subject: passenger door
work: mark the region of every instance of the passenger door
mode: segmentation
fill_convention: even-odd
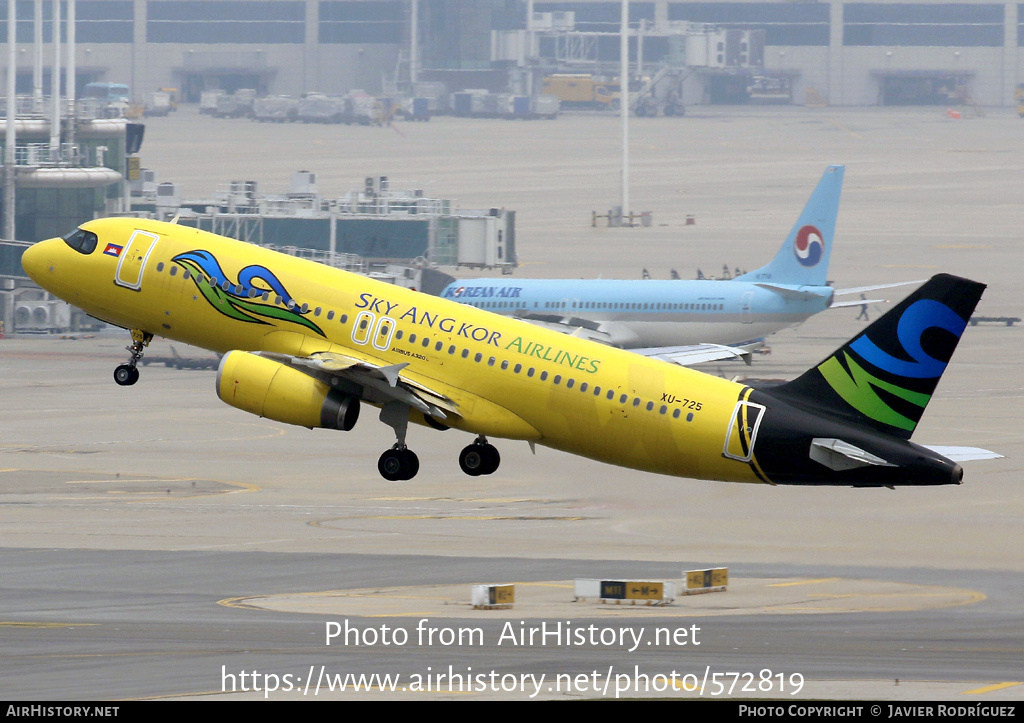
[[[132,235],[123,251],[121,252],[114,279],[116,284],[134,290],[140,290],[145,266],[158,240],[158,236],[148,232],[136,230]]]

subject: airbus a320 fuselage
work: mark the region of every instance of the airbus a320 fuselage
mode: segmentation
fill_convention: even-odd
[[[406,444],[409,421],[437,429],[456,428],[477,436],[460,454],[460,466],[469,474],[492,474],[501,458],[488,437],[523,440],[629,468],[677,476],[744,482],[875,486],[959,484],[963,472],[957,462],[908,441],[984,287],[956,277],[938,276],[845,346],[794,382],[770,389],[755,388],[324,266],[188,227],[140,219],[114,218],[90,221],[63,238],[40,242],[24,252],[23,268],[39,285],[96,317],[131,331],[130,359],[115,370],[115,381],[128,386],[139,379],[136,363],[155,334],[224,353],[217,376],[217,393],[224,402],[259,416],[302,426],[350,430],[367,404],[380,408],[380,419],[394,429],[396,442],[380,456],[379,470],[386,479],[407,479],[418,473],[419,461]]]

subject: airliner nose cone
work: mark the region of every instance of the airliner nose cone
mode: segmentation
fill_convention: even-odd
[[[43,247],[46,242],[40,242],[29,247],[23,252],[21,260],[21,265],[28,276],[37,283],[48,265],[48,257],[49,255]]]

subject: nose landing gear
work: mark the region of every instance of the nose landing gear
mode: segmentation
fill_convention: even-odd
[[[116,383],[121,386],[129,386],[134,384],[138,381],[140,374],[137,368],[137,364],[144,354],[143,349],[149,344],[153,337],[150,333],[132,329],[130,331],[133,343],[125,348],[132,354],[129,362],[117,366],[114,371],[113,376]]]

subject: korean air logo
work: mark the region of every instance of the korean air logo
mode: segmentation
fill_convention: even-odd
[[[824,254],[824,241],[821,233],[816,227],[808,225],[801,227],[797,234],[794,245],[794,253],[798,262],[805,267],[812,267],[818,264]]]
[[[452,296],[456,298],[461,297],[465,291],[465,287],[458,287],[452,292]]]

